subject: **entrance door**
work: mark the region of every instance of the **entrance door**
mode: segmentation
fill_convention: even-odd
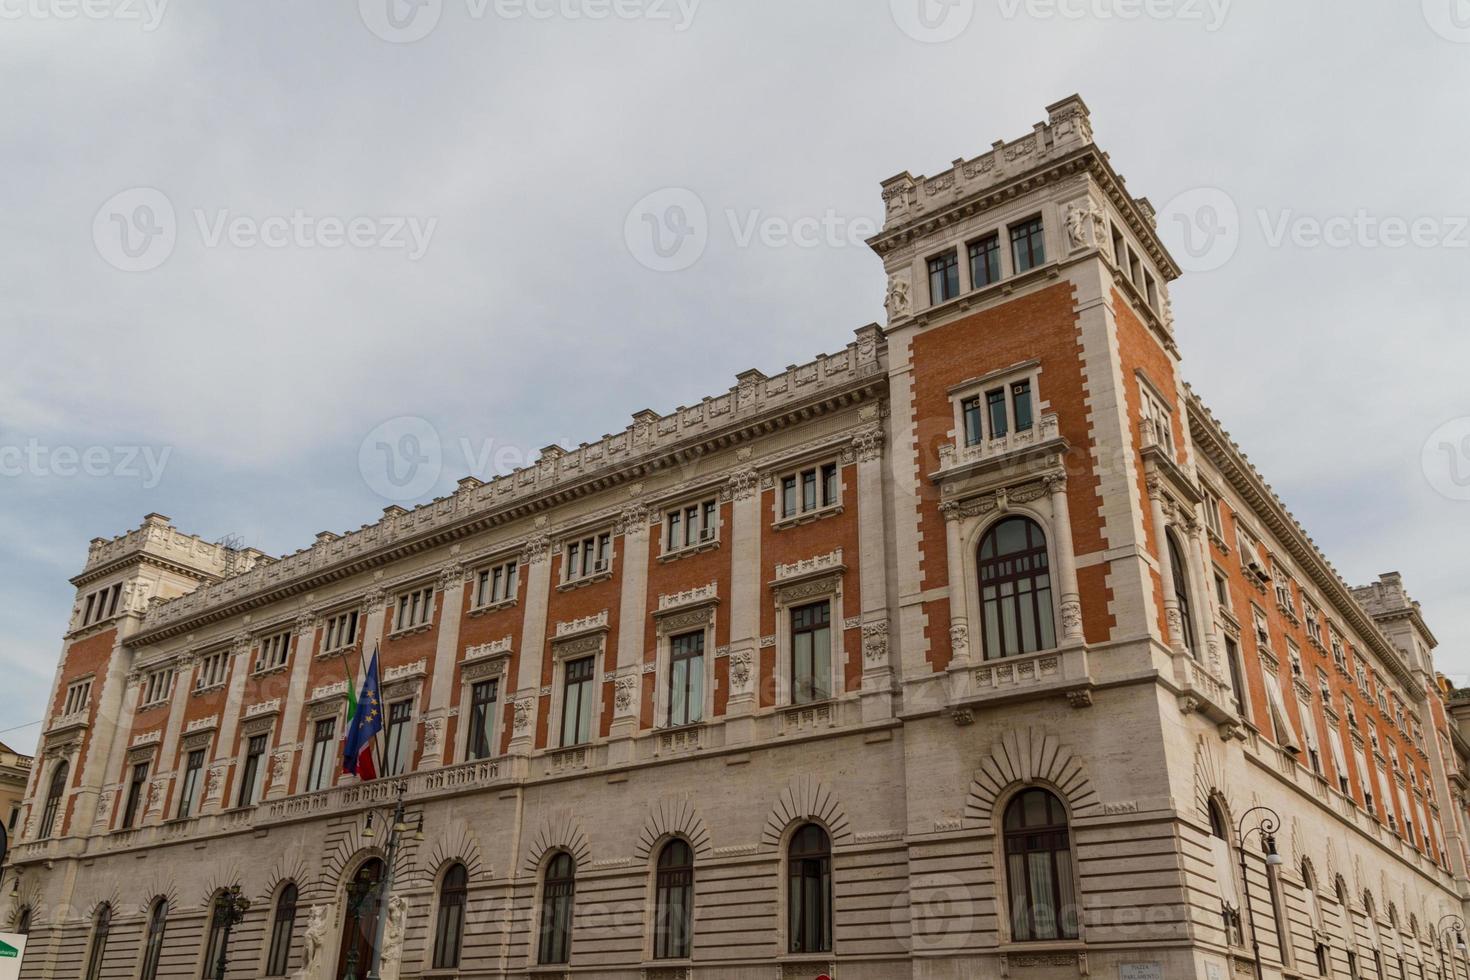
[[[349,968],[352,980],[363,980],[367,972],[375,934],[381,884],[384,868],[382,860],[373,859],[364,863],[359,869],[349,887],[345,900],[346,905],[339,959],[336,974],[337,980],[349,980]],[[355,904],[356,898],[366,893],[360,904]]]

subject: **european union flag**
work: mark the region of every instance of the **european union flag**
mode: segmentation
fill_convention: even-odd
[[[384,728],[379,679],[379,665],[378,652],[375,647],[344,743],[343,771],[357,775],[362,780],[374,780],[377,776],[373,753],[376,736]]]

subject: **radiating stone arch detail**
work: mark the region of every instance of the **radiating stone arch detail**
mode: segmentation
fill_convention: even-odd
[[[550,851],[563,850],[571,854],[578,869],[584,868],[589,860],[591,851],[590,843],[575,814],[567,809],[553,812],[544,817],[541,826],[532,837],[526,851],[523,867],[526,873],[533,875],[539,872],[542,861]]]
[[[692,801],[687,798],[667,798],[651,804],[635,849],[635,855],[641,861],[647,861],[660,841],[668,836],[680,836],[687,840],[694,851],[696,858],[706,858],[714,852],[709,834]]]
[[[458,820],[442,837],[436,838],[426,851],[426,856],[419,870],[420,884],[425,887],[432,887],[435,878],[445,866],[452,862],[462,863],[465,867],[470,883],[482,875],[489,875],[490,869],[483,859],[483,853],[478,837],[466,821]]]
[[[837,846],[850,842],[852,835],[845,809],[836,799],[832,789],[813,776],[804,775],[795,779],[783,790],[768,816],[762,832],[762,846],[768,849],[778,848],[788,827],[799,820],[817,820],[827,828],[833,845]]]
[[[103,904],[109,905],[114,916],[119,916],[125,913],[120,910],[120,897],[117,887],[114,886],[104,894],[98,895],[85,910],[85,919],[89,924],[93,921],[98,910]]]
[[[260,894],[260,901],[269,903],[273,900],[282,884],[287,881],[293,882],[298,890],[298,900],[310,894],[314,884],[314,877],[311,864],[307,859],[301,847],[297,845],[292,847],[278,859],[264,879],[264,887]]]
[[[212,867],[206,880],[206,884],[197,907],[206,910],[210,910],[215,893],[232,885],[239,884],[246,895],[251,893],[238,862],[233,862],[224,868]]]
[[[1195,778],[1196,812],[1205,826],[1209,827],[1209,803],[1212,797],[1217,797],[1224,802],[1227,812],[1226,819],[1234,822],[1246,808],[1235,793],[1226,769],[1223,750],[1218,744],[1219,740],[1202,735],[1197,740],[1195,763]]]
[[[1019,783],[1045,782],[1055,787],[1065,799],[1074,818],[1092,816],[1101,813],[1101,802],[1086,773],[1083,761],[1056,737],[1038,728],[1006,732],[994,745],[989,756],[982,760],[970,784],[963,821],[966,827],[982,827],[991,825],[996,802],[1008,788]]]
[[[160,897],[164,898],[168,914],[172,915],[181,908],[174,875],[167,875],[155,870],[150,873],[139,890],[133,893],[137,903],[126,910],[128,914],[146,918],[155,900]]]

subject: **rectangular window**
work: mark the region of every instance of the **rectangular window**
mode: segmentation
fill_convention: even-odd
[[[1209,532],[1214,535],[1216,539],[1223,541],[1224,537],[1220,509],[1220,501],[1209,490],[1202,490],[1202,506],[1205,524]]]
[[[830,602],[824,601],[791,609],[792,674],[792,703],[801,704],[825,700],[831,697],[831,647]]]
[[[331,785],[336,753],[336,718],[318,719],[315,724],[311,754],[308,771],[306,791],[311,792],[325,789]]]
[[[482,608],[508,601],[516,597],[517,589],[518,561],[512,560],[478,571],[476,578],[474,608]]]
[[[92,679],[88,678],[74,683],[67,688],[63,711],[63,715],[72,715],[85,709],[89,704]]]
[[[1018,432],[1028,431],[1032,428],[1033,418],[1030,379],[1012,383],[1010,389],[1015,429]]]
[[[134,765],[129,783],[121,826],[124,829],[132,828],[136,821],[139,806],[142,800],[148,776],[149,766],[148,762],[141,762]]]
[[[1008,432],[1008,425],[1005,389],[995,389],[986,393],[987,417],[991,438],[996,439],[1003,438]]]
[[[323,653],[332,652],[352,647],[357,641],[359,611],[354,609],[337,614],[327,619],[323,645]]]
[[[399,596],[396,610],[394,632],[417,628],[428,624],[432,617],[434,592],[434,588],[431,584]]]
[[[566,662],[563,697],[562,739],[561,743],[564,747],[586,743],[591,740],[591,727],[594,691],[593,686],[595,657],[587,657]]]
[[[255,665],[255,672],[259,673],[284,667],[289,658],[292,635],[290,629],[262,638],[259,642]]]
[[[1231,610],[1231,604],[1228,580],[1226,576],[1217,571],[1214,574],[1215,587],[1217,602],[1221,608],[1227,611]]]
[[[479,681],[472,686],[466,758],[470,760],[480,760],[489,758],[493,755],[492,734],[493,712],[498,699],[498,680]]]
[[[959,283],[957,251],[952,249],[942,254],[928,259],[928,268],[931,304],[938,304],[957,297],[959,293]]]
[[[1010,237],[1012,245],[1014,269],[1017,274],[1025,272],[1040,265],[1045,262],[1042,221],[1040,217],[1036,217],[1010,228]]]
[[[196,799],[200,774],[204,763],[205,752],[202,748],[191,752],[188,756],[181,786],[178,818],[186,818],[191,815]]]
[[[141,706],[145,707],[159,704],[168,698],[173,674],[172,668],[164,668],[150,673],[145,677],[143,685]]]
[[[259,798],[260,786],[265,771],[264,762],[267,740],[266,734],[250,736],[242,769],[238,800],[238,806],[243,807],[253,805]]]
[[[991,234],[968,244],[972,287],[979,288],[993,284],[1001,279],[999,234]]]
[[[1224,642],[1232,684],[1236,710],[1238,714],[1244,715],[1245,709],[1245,688],[1240,660],[1238,645],[1232,637],[1226,635]]]
[[[229,650],[221,650],[200,659],[195,681],[195,690],[207,690],[224,684],[228,673],[229,661]]]
[[[712,499],[703,502],[680,507],[667,512],[665,519],[665,554],[715,541],[717,532],[717,501]]]
[[[670,640],[669,711],[668,722],[669,726],[681,726],[701,722],[704,699],[703,675],[705,632],[702,630],[674,637]]]
[[[389,704],[388,718],[384,748],[384,774],[388,776],[398,776],[406,772],[411,760],[412,749],[411,738],[411,719],[412,699],[404,699]]]
[[[961,407],[964,429],[965,445],[970,446],[978,445],[983,439],[982,415],[979,396],[973,396],[962,400]]]
[[[81,626],[89,626],[116,615],[118,609],[121,591],[121,582],[96,591],[87,597],[82,619]]]
[[[602,574],[610,571],[611,552],[611,532],[605,532],[570,543],[566,548],[566,558],[563,576],[563,582],[570,582]]]
[[[1146,430],[1152,437],[1153,443],[1163,449],[1171,456],[1175,453],[1171,410],[1148,390],[1144,390],[1141,399],[1141,409]]]
[[[839,501],[840,488],[837,463],[826,463],[783,478],[781,482],[781,515],[784,520],[836,506]]]

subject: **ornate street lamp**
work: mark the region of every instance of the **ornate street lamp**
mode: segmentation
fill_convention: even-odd
[[[1452,913],[1442,916],[1436,928],[1436,946],[1441,956],[1441,968],[1443,972],[1443,948],[1448,947],[1450,951],[1450,968],[1449,975],[1452,980],[1457,976],[1455,961],[1455,952],[1460,953],[1462,957],[1467,955],[1467,947],[1464,935],[1464,921],[1458,916]],[[1453,931],[1455,938],[1452,946],[1448,937]]]
[[[423,841],[423,816],[419,813],[416,827],[410,828],[406,822],[404,798],[407,783],[399,782],[398,795],[392,816],[388,823],[388,839],[384,849],[385,856],[383,876],[378,883],[355,882],[349,887],[348,898],[350,909],[359,923],[370,899],[376,902],[376,915],[365,980],[380,980],[381,949],[388,912],[387,906],[393,884],[396,853],[401,841],[411,833],[412,840]],[[349,952],[345,980],[356,980],[357,944],[353,943]],[[377,835],[374,825],[374,811],[369,811],[366,816],[362,838],[373,840]]]
[[[228,948],[231,930],[243,920],[251,905],[250,900],[242,895],[240,886],[236,884],[225,889],[217,896],[213,910],[213,919],[215,924],[223,929],[223,934],[216,963],[215,980],[224,980],[226,974]]]
[[[1279,818],[1275,811],[1266,806],[1258,806],[1244,812],[1237,827],[1237,842],[1240,869],[1244,891],[1244,901],[1249,919],[1256,978],[1263,980],[1259,941],[1250,894],[1250,888],[1245,846],[1251,833],[1259,833],[1265,856],[1268,880],[1274,868],[1279,867],[1284,863],[1276,848],[1275,833],[1279,828]],[[1246,824],[1252,814],[1261,814],[1254,827],[1247,828]]]

